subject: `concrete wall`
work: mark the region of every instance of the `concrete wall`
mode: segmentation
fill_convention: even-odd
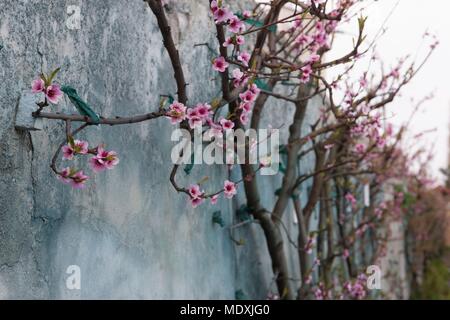
[[[269,290],[275,288],[261,228],[256,224],[243,227],[233,232],[233,237],[245,240],[245,246],[236,246],[230,238],[229,230],[212,224],[211,215],[216,209],[207,204],[194,211],[187,205],[185,197],[177,195],[169,183],[172,126],[165,118],[132,126],[88,128],[79,136],[94,145],[103,142],[119,153],[121,161],[116,170],[94,176],[87,189],[76,191],[58,182],[49,169],[50,160],[64,134],[64,125],[57,121],[46,121],[42,132],[21,132],[14,129],[15,110],[21,91],[28,88],[41,69],[49,70],[62,65],[59,82],[73,85],[103,116],[136,114],[156,110],[160,94],[175,94],[171,68],[154,18],[146,3],[140,0],[0,0],[0,298],[71,298],[75,299],[100,298],[234,298],[236,290],[241,290],[250,298],[264,298]],[[191,104],[210,100],[218,95],[220,89],[210,66],[211,53],[204,47],[193,48],[194,43],[216,43],[206,1],[183,0],[172,2],[169,18],[184,63]],[[180,184],[194,182],[206,175],[210,177],[206,187],[214,190],[229,174],[223,166],[195,168],[191,176],[179,175]],[[266,113],[266,121],[287,126],[291,122],[284,117],[292,112],[291,108],[272,102]],[[66,286],[66,268],[77,264],[81,269],[81,290],[68,290]],[[68,5],[80,5],[82,16],[81,29],[71,31],[66,25]],[[234,211],[241,203],[220,200],[219,206],[227,226],[236,221]],[[264,179],[263,199],[270,204],[281,177]],[[63,103],[55,111],[75,112],[69,104]],[[289,213],[285,224],[291,229],[296,229]],[[247,1],[233,1],[235,5],[246,6]]]

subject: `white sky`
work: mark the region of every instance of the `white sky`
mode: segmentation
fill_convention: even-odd
[[[395,115],[390,121],[396,124],[401,124],[409,118],[411,113],[411,96],[418,100],[430,93],[434,93],[434,98],[424,105],[421,112],[416,115],[410,130],[414,133],[419,133],[425,130],[436,129],[433,133],[427,134],[423,143],[428,148],[433,148],[435,157],[430,164],[434,176],[443,181],[443,175],[439,173],[439,168],[447,168],[448,150],[448,132],[450,117],[450,19],[448,14],[450,10],[450,0],[379,0],[370,5],[365,12],[369,18],[367,22],[367,34],[375,34],[383,22],[398,2],[398,4],[387,23],[388,30],[378,43],[378,53],[385,61],[394,63],[398,58],[407,54],[415,54],[422,43],[422,36],[426,30],[437,35],[439,40],[440,44],[429,61],[413,81],[403,90],[403,95],[387,109]]]
[[[396,99],[387,109],[387,115],[390,122],[399,127],[410,118],[413,109],[411,98],[417,101],[432,93],[435,97],[423,105],[420,112],[416,114],[410,126],[409,143],[417,147],[422,146],[429,150],[433,150],[434,158],[429,164],[432,175],[443,182],[445,178],[440,172],[440,168],[447,168],[449,140],[450,104],[450,0],[366,0],[362,2],[365,7],[364,15],[368,17],[365,30],[369,42],[377,34],[385,21],[389,17],[385,25],[387,30],[377,42],[378,53],[385,63],[386,67],[396,65],[398,59],[407,55],[414,56],[417,52],[419,59],[428,48],[423,39],[423,34],[427,31],[438,36],[440,44],[426,65],[408,86],[403,89],[402,96]],[[347,53],[352,43],[348,41],[358,32],[356,22],[352,22],[347,31],[353,34],[344,36],[342,41],[337,41],[332,51],[338,55]],[[425,131],[432,131],[416,142],[411,137]],[[367,64],[362,63],[361,74]],[[255,0],[262,3],[268,0]],[[347,41],[343,40],[347,37]]]

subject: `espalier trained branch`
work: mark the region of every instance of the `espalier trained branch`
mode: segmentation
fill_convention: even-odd
[[[437,45],[436,39],[428,34],[430,50],[420,63],[403,59],[388,71],[374,51],[374,43],[366,41],[365,28],[366,17],[359,17],[362,3],[351,0],[319,0],[301,1],[275,0],[257,4],[252,11],[234,12],[225,0],[210,0],[210,16],[215,24],[216,48],[210,48],[218,54],[211,60],[211,69],[217,73],[222,95],[192,106],[188,104],[188,95],[183,68],[183,58],[175,46],[165,9],[175,1],[145,0],[155,17],[161,33],[164,46],[170,59],[177,88],[176,97],[163,97],[156,111],[136,116],[103,118],[98,109],[82,99],[77,90],[67,85],[61,86],[55,81],[59,68],[47,75],[41,74],[32,84],[33,93],[44,93],[44,101],[39,102],[33,117],[66,121],[66,137],[53,158],[51,167],[60,180],[77,188],[83,188],[90,177],[73,165],[59,170],[56,165],[61,150],[65,161],[73,161],[79,157],[87,156],[91,170],[96,173],[113,169],[119,164],[118,154],[102,145],[91,147],[87,141],[76,140],[75,135],[93,125],[116,125],[137,123],[164,117],[169,125],[192,132],[198,130],[220,139],[234,129],[261,129],[261,116],[270,98],[282,101],[284,106],[274,112],[289,115],[284,108],[291,105],[294,109],[290,123],[288,139],[282,142],[277,151],[283,156],[278,168],[282,177],[274,203],[262,205],[260,194],[263,177],[257,173],[270,164],[273,154],[256,164],[245,158],[239,164],[242,178],[236,181],[226,180],[214,190],[205,191],[202,185],[208,177],[185,186],[179,185],[176,178],[181,166],[179,159],[192,156],[179,151],[169,178],[170,183],[194,208],[201,207],[207,199],[215,206],[220,197],[233,199],[241,187],[245,196],[245,203],[240,209],[261,225],[272,263],[273,277],[277,287],[268,297],[286,299],[329,298],[361,299],[367,297],[365,266],[382,258],[389,237],[377,231],[384,227],[388,212],[402,212],[404,203],[395,198],[391,201],[382,201],[383,185],[397,177],[408,180],[414,176],[408,168],[406,152],[399,148],[405,127],[396,133],[383,117],[382,108],[393,101],[402,89],[417,73]],[[298,237],[294,240],[288,233],[289,245],[296,247],[300,268],[297,273],[289,268],[283,233],[288,232],[283,219],[290,206],[294,207],[298,228]],[[333,50],[333,41],[344,24],[356,25],[357,35],[347,53],[331,60],[326,59]],[[45,112],[59,102],[64,93],[80,115]],[[372,68],[355,78],[353,71],[355,65],[368,55]],[[370,256],[365,257],[366,264],[362,266],[357,258],[362,242],[372,244]],[[320,110],[320,115],[305,132],[305,120],[312,107]],[[302,160],[312,155],[314,159],[313,172],[302,172],[299,167]],[[247,156],[256,145],[249,137],[243,144]],[[318,226],[313,227],[311,221],[314,211],[318,212]],[[413,177],[425,185],[430,180],[424,175]],[[340,258],[345,272],[336,272],[336,262]],[[217,144],[217,148],[235,150],[235,145]],[[214,215],[214,222],[223,225],[219,210]],[[186,165],[183,169],[187,176],[196,166]],[[300,199],[301,190],[308,189],[304,203]],[[83,125],[72,131],[72,125],[79,122]],[[364,190],[364,204],[360,200],[360,190]],[[371,70],[378,67],[384,71],[376,73]],[[302,279],[296,279],[294,274],[300,274]]]

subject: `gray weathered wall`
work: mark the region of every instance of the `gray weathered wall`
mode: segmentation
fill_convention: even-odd
[[[234,238],[244,237],[246,245],[238,247],[231,241],[228,230],[212,224],[211,215],[215,209],[208,204],[195,211],[187,205],[185,197],[177,195],[169,184],[171,126],[165,118],[132,126],[89,128],[80,136],[93,144],[104,142],[120,154],[121,163],[115,170],[95,176],[85,190],[76,191],[58,182],[48,167],[51,158],[64,133],[63,123],[47,120],[43,131],[28,133],[14,130],[15,110],[21,90],[27,89],[40,70],[49,70],[61,65],[63,69],[58,78],[59,82],[73,85],[103,116],[136,114],[156,110],[160,94],[175,93],[171,67],[152,13],[142,0],[0,0],[0,298],[82,298],[234,298],[235,290],[242,290],[249,298],[264,298],[270,288],[274,289],[264,238],[258,225],[246,226],[234,232]],[[193,48],[193,44],[208,42],[215,46],[213,27],[205,1],[184,0],[174,2],[169,18],[179,45],[189,87],[190,104],[210,100],[219,93],[216,75],[210,66],[211,53],[204,47]],[[187,179],[180,174],[180,184],[195,181],[206,175],[211,176],[207,186],[213,189],[228,176],[225,168],[218,166],[197,168]],[[66,28],[67,5],[80,5],[83,17],[79,31]],[[81,290],[68,290],[65,283],[69,264],[81,267]],[[227,226],[235,220],[233,210],[240,205],[236,202],[219,201]],[[279,178],[266,178],[263,199],[270,203]],[[289,123],[275,116],[274,108],[283,108],[283,114],[292,112],[288,107],[272,103],[265,116],[274,118],[274,124]],[[56,110],[75,112],[63,102]],[[296,229],[288,214],[287,228]],[[244,7],[245,1],[233,1]]]

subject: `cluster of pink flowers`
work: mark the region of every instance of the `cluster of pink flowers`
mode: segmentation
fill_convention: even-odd
[[[101,145],[94,149],[89,150],[89,145],[87,141],[77,140],[71,140],[68,144],[62,147],[63,157],[64,160],[73,160],[76,155],[80,155],[95,154],[89,161],[91,168],[94,172],[100,172],[108,169],[112,169],[120,162],[115,151],[105,151]],[[86,174],[85,176],[82,170],[78,170],[74,168],[67,167],[59,173],[59,179],[64,183],[68,184],[77,189],[81,189],[85,187],[85,183],[90,178]]]
[[[93,171],[98,173],[108,169],[109,170],[113,169],[119,162],[119,159],[116,152],[114,151],[107,151],[102,148],[101,146],[97,147],[97,154],[89,160],[90,165]]]
[[[367,276],[364,274],[360,274],[357,278],[353,283],[349,281],[344,284],[344,297],[347,297],[351,299],[355,299],[359,300],[364,299],[367,295],[367,287],[366,289]]]
[[[382,218],[386,210],[387,206],[385,202],[382,202],[379,206],[375,208],[374,213],[377,218],[380,219]]]
[[[260,92],[260,90],[254,83],[250,85],[249,85],[247,90],[239,95],[241,102],[239,106],[240,114],[240,122],[244,125],[248,124],[249,119],[249,115],[251,112],[255,101]]]
[[[225,131],[235,128],[235,121],[239,121],[244,125],[248,124],[253,105],[260,91],[256,84],[248,77],[248,69],[250,62],[251,56],[248,52],[239,50],[240,46],[245,45],[245,40],[242,34],[245,30],[244,22],[220,1],[213,0],[211,3],[211,9],[216,24],[221,24],[227,27],[228,35],[225,41],[222,45],[226,47],[236,46],[236,63],[239,67],[232,71],[233,87],[246,87],[246,90],[239,95],[239,107],[237,113],[226,118],[214,119],[214,113],[211,106],[208,103],[198,104],[194,107],[188,107],[177,101],[174,102],[170,105],[166,115],[170,120],[172,124],[178,124],[184,121],[187,121],[191,129],[209,126],[210,132],[214,135],[222,135]],[[198,185],[191,185],[188,190],[191,204],[194,208],[203,203],[205,198],[205,194]],[[223,73],[228,71],[230,64],[225,56],[220,56],[212,60],[213,69],[218,72]],[[235,183],[228,180],[224,182],[223,192],[226,198],[231,200],[237,192],[237,188]],[[244,19],[251,17],[251,13],[246,10],[243,14]],[[211,197],[211,203],[214,204],[218,201],[218,195]]]
[[[236,185],[232,181],[226,180],[224,183],[224,193],[226,198],[229,199],[233,198],[236,195],[237,191]]]
[[[201,187],[197,184],[193,184],[188,187],[189,201],[193,208],[195,208],[204,203],[206,196],[207,198],[205,191],[201,189]],[[231,181],[225,180],[223,188],[223,192],[226,199],[232,199],[237,193],[237,187],[235,183]],[[217,204],[218,199],[220,194],[216,194],[210,197],[211,203],[213,205]]]
[[[66,167],[60,173],[58,177],[62,182],[66,184],[70,184],[73,188],[77,189],[81,189],[85,187],[85,183],[89,178],[89,176],[85,175],[83,171],[82,170],[78,171],[74,168]]]
[[[188,192],[190,196],[190,202],[193,208],[195,208],[202,204],[204,201],[204,196],[205,192],[202,190],[201,190],[199,185],[197,184],[193,184],[188,188]]]
[[[176,101],[170,105],[169,110],[167,114],[167,116],[170,120],[172,124],[176,124],[180,123],[185,120],[187,115],[186,112],[187,107],[181,103],[180,103]]]
[[[61,98],[62,96],[62,92],[60,88],[60,85],[56,83],[46,84],[46,83],[42,77],[42,76],[32,81],[32,92],[35,93],[44,93],[48,101],[53,104],[57,104]]]
[[[73,160],[75,155],[80,154],[78,155],[83,155],[87,154],[89,150],[88,147],[88,142],[79,140],[74,140],[73,144],[71,143],[62,147],[63,157],[63,159],[68,160]]]
[[[337,21],[333,20],[329,21],[317,21],[310,35],[303,32],[295,39],[295,49],[299,52],[307,52],[304,65],[300,67],[300,74],[299,78],[301,83],[308,83],[310,80],[313,73],[313,65],[320,60],[320,56],[318,53],[320,49],[329,46],[330,34],[337,28]],[[300,17],[293,22],[292,33],[303,28],[303,22]],[[323,2],[317,1],[317,5]],[[333,12],[337,15],[337,10]]]
[[[314,296],[316,300],[321,300],[328,299],[329,297],[329,293],[326,289],[324,284],[321,282],[320,282],[318,287],[314,290]]]
[[[360,143],[359,143],[357,144],[356,144],[355,148],[355,152],[358,154],[364,154],[364,153],[366,150],[366,148],[364,144]]]
[[[237,46],[236,58],[243,66],[248,67],[251,56],[248,52],[239,50],[239,47],[245,44],[245,40],[241,33],[243,33],[246,28],[244,22],[227,7],[223,5],[222,1],[213,0],[210,7],[216,24],[222,24],[227,26],[229,34],[222,45],[225,47]],[[229,65],[225,57],[221,56],[213,60],[213,69],[219,72],[225,72]],[[244,19],[251,17],[251,12],[245,11],[243,15]]]

